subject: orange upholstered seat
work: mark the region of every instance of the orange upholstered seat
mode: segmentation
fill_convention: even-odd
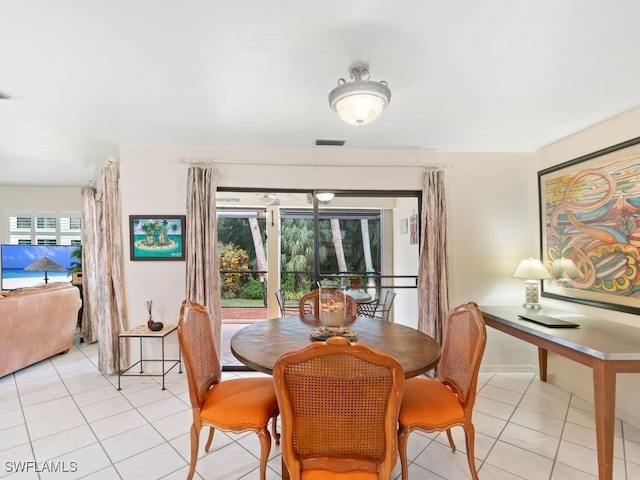
[[[447,317],[443,335],[442,354],[438,367],[438,379],[421,378],[407,379],[399,416],[399,447],[402,469],[402,480],[408,480],[407,445],[409,433],[415,429],[431,432],[436,431],[446,431],[451,448],[455,451],[455,446],[450,430],[452,426],[462,426],[465,432],[468,463],[473,480],[478,480],[474,456],[475,430],[472,421],[472,412],[475,401],[478,373],[486,342],[486,329],[482,315],[475,303],[471,302],[451,311]]]
[[[195,472],[200,432],[203,426],[211,427],[205,449],[208,453],[215,429],[233,432],[255,431],[258,435],[261,447],[260,466],[260,480],[266,480],[266,467],[271,445],[271,436],[266,428],[271,418],[276,444],[280,441],[275,429],[278,406],[271,378],[247,378],[230,380],[221,382],[221,367],[211,328],[211,320],[208,311],[201,305],[185,300],[182,304],[178,326],[178,336],[187,375],[193,418],[191,429],[191,450],[190,469],[186,480],[192,479]]]
[[[334,472],[323,469],[317,469],[315,470],[307,470],[302,472],[301,480],[379,480],[380,477],[375,473],[359,471],[341,472]]]

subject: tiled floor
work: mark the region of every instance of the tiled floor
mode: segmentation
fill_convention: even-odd
[[[184,479],[188,470],[190,413],[185,373],[171,372],[167,378],[167,390],[162,391],[157,378],[123,378],[123,390],[116,390],[117,376],[102,376],[97,370],[97,345],[82,343],[74,347],[67,355],[57,356],[0,379],[0,479],[123,479],[127,480]],[[480,479],[485,480],[584,480],[597,478],[594,425],[591,406],[556,387],[543,383],[529,373],[492,374],[483,373],[474,418],[477,431],[476,448]],[[212,453],[200,452],[196,479],[258,479],[259,442],[254,434],[232,435],[216,432]],[[459,452],[452,453],[446,443],[446,435],[410,434],[410,478],[417,480],[469,480],[461,429],[453,429]],[[640,479],[640,431],[618,420],[616,428],[614,479]],[[273,444],[267,479],[280,479],[280,448]],[[249,374],[225,373],[225,377]],[[53,469],[66,470],[54,474]]]

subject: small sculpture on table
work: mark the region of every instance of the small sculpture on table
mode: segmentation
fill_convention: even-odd
[[[149,301],[145,301],[145,307],[147,311],[148,314],[147,325],[150,329],[153,322],[152,315],[152,306],[153,302],[154,301],[150,300]]]

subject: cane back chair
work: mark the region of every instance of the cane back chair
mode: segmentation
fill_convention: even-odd
[[[299,315],[301,319],[307,319],[311,317],[316,319],[319,318],[320,304],[320,289],[318,288],[302,296],[299,302]],[[336,300],[342,302],[344,297],[346,300],[346,309],[345,320],[354,320],[357,316],[357,304],[354,298],[339,291],[332,292],[336,296]]]
[[[215,429],[237,433],[247,431],[257,432],[261,445],[260,468],[260,480],[266,480],[266,467],[271,445],[271,436],[267,429],[268,421],[272,420],[273,435],[278,445],[279,439],[276,429],[278,407],[272,379],[267,377],[253,378],[243,378],[221,381],[221,367],[211,328],[211,319],[207,310],[201,305],[186,300],[182,303],[178,325],[178,337],[188,382],[190,401],[192,406],[193,422],[190,430],[191,436],[191,448],[190,469],[186,480],[192,480],[195,470],[197,459],[200,432],[203,426],[211,427],[204,451],[209,452]]]
[[[404,372],[397,360],[390,356],[373,350],[363,344],[351,343],[343,337],[332,337],[326,343],[318,342],[285,354],[276,361],[273,374],[280,410],[282,434],[281,448],[283,460],[292,480],[388,480],[397,459],[397,417],[404,385]]]
[[[409,433],[416,429],[428,432],[446,431],[451,448],[455,451],[455,446],[450,429],[454,426],[460,426],[464,429],[468,464],[472,478],[478,480],[475,464],[475,430],[472,421],[472,413],[475,400],[478,374],[486,343],[486,329],[483,317],[477,305],[471,302],[449,311],[443,333],[443,339],[437,379],[418,377],[407,380],[399,416],[399,449],[402,468],[402,480],[408,480],[407,457],[407,444]]]

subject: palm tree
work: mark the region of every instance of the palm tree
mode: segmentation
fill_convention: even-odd
[[[143,230],[146,236],[147,240],[147,245],[150,246],[154,244],[154,237],[157,225],[157,224],[158,223],[151,220],[150,220],[142,226],[142,230]]]
[[[70,275],[74,273],[82,272],[82,250],[80,246],[77,246],[77,248],[73,249],[70,254],[70,257],[77,260],[70,262]]]
[[[282,270],[286,272],[296,272],[298,277],[296,284],[301,286],[306,284],[308,280],[308,274],[313,271],[314,257],[314,242],[312,220],[303,218],[283,218],[281,225],[281,260]],[[318,256],[321,264],[327,261],[327,248],[321,244],[319,247]],[[318,233],[324,237],[323,232]]]

